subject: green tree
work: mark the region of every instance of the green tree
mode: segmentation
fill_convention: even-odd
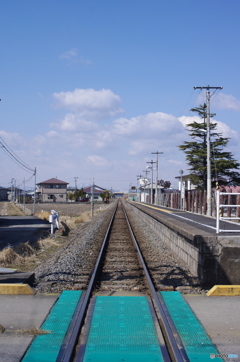
[[[86,194],[83,190],[83,188],[79,189],[81,190],[76,189],[73,195],[74,195],[74,197],[75,201],[79,201],[79,199],[86,196]]]
[[[68,192],[67,196],[70,201],[72,201],[74,198],[74,194],[72,192]]]
[[[197,113],[202,120],[202,122],[193,122],[188,124],[187,127],[192,141],[185,141],[183,145],[178,146],[180,150],[184,151],[186,155],[186,161],[190,167],[189,170],[191,173],[191,182],[199,189],[207,190],[207,148],[206,135],[207,127],[206,123],[207,111],[207,107],[205,103],[199,107],[193,108],[190,111]],[[222,137],[222,133],[217,133],[216,131],[217,123],[210,123],[210,137],[211,159],[212,186],[232,184],[239,184],[240,180],[240,174],[236,171],[239,169],[240,165],[233,157],[232,153],[225,151],[224,150],[230,139]],[[214,114],[210,114],[210,118],[216,115]]]
[[[110,192],[107,190],[106,190],[100,194],[101,197],[103,201],[108,202],[109,202],[110,196]]]

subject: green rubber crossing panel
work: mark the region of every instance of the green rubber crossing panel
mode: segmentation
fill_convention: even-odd
[[[220,354],[205,331],[202,325],[199,321],[190,307],[187,303],[182,296],[180,292],[174,291],[167,291],[165,292],[160,292],[166,305],[169,312],[172,318],[176,328],[185,348],[190,361],[200,361],[204,362],[212,360],[210,356],[211,354],[218,355]],[[222,361],[222,358],[217,358],[217,361]]]
[[[163,361],[163,358],[160,345],[148,302],[148,298],[140,296],[129,297],[116,296],[112,297],[106,296],[97,296],[88,337],[83,362],[91,362],[154,362]]]
[[[83,291],[63,291],[62,293],[53,307],[45,321],[41,326],[41,330],[46,331],[50,331],[52,332],[43,335],[39,335],[34,339],[22,361],[25,362],[51,362],[56,361],[58,354],[72,318],[77,305],[79,301]]]

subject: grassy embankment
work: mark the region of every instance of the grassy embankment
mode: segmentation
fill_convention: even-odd
[[[42,233],[37,241],[31,242],[27,241],[11,247],[6,245],[4,249],[0,251],[0,266],[3,267],[14,268],[23,271],[34,271],[35,268],[53,255],[58,250],[69,242],[70,235],[72,230],[77,227],[79,228],[84,223],[91,221],[91,214],[90,205],[70,204],[72,205],[37,205],[35,215],[42,219],[48,220],[49,216],[50,210],[54,209],[60,213],[60,230],[58,230],[52,235],[48,232]],[[17,216],[24,215],[23,211],[11,203],[4,203],[1,208],[0,215]],[[101,206],[95,211],[95,215],[105,208]]]

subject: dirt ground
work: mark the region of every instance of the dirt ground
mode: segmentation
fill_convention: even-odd
[[[81,203],[68,203],[64,204],[53,203],[49,204],[35,204],[35,211],[34,215],[38,217],[41,212],[45,212],[49,213],[53,210],[57,211],[60,217],[63,216],[76,217],[87,211],[91,211],[91,204]],[[19,216],[24,215],[24,211],[10,202],[0,202],[0,216]],[[102,209],[103,209],[107,206],[102,203],[96,203],[94,206],[94,211],[97,212]],[[33,204],[27,204],[25,208],[33,212]]]
[[[36,216],[37,216],[43,211],[50,213],[52,209],[59,213],[60,218],[62,216],[60,215],[74,217],[80,216],[83,212],[90,211],[91,211],[91,204],[81,203],[77,203],[59,204],[56,203],[52,204],[36,204],[36,210],[34,214]],[[95,205],[95,210],[99,209],[102,205]]]

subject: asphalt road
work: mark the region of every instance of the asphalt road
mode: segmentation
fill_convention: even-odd
[[[7,246],[11,245],[15,245],[20,243],[30,241],[28,242],[33,242],[37,240],[42,232],[50,230],[50,226],[49,222],[38,218],[34,216],[0,216],[0,251]]]

